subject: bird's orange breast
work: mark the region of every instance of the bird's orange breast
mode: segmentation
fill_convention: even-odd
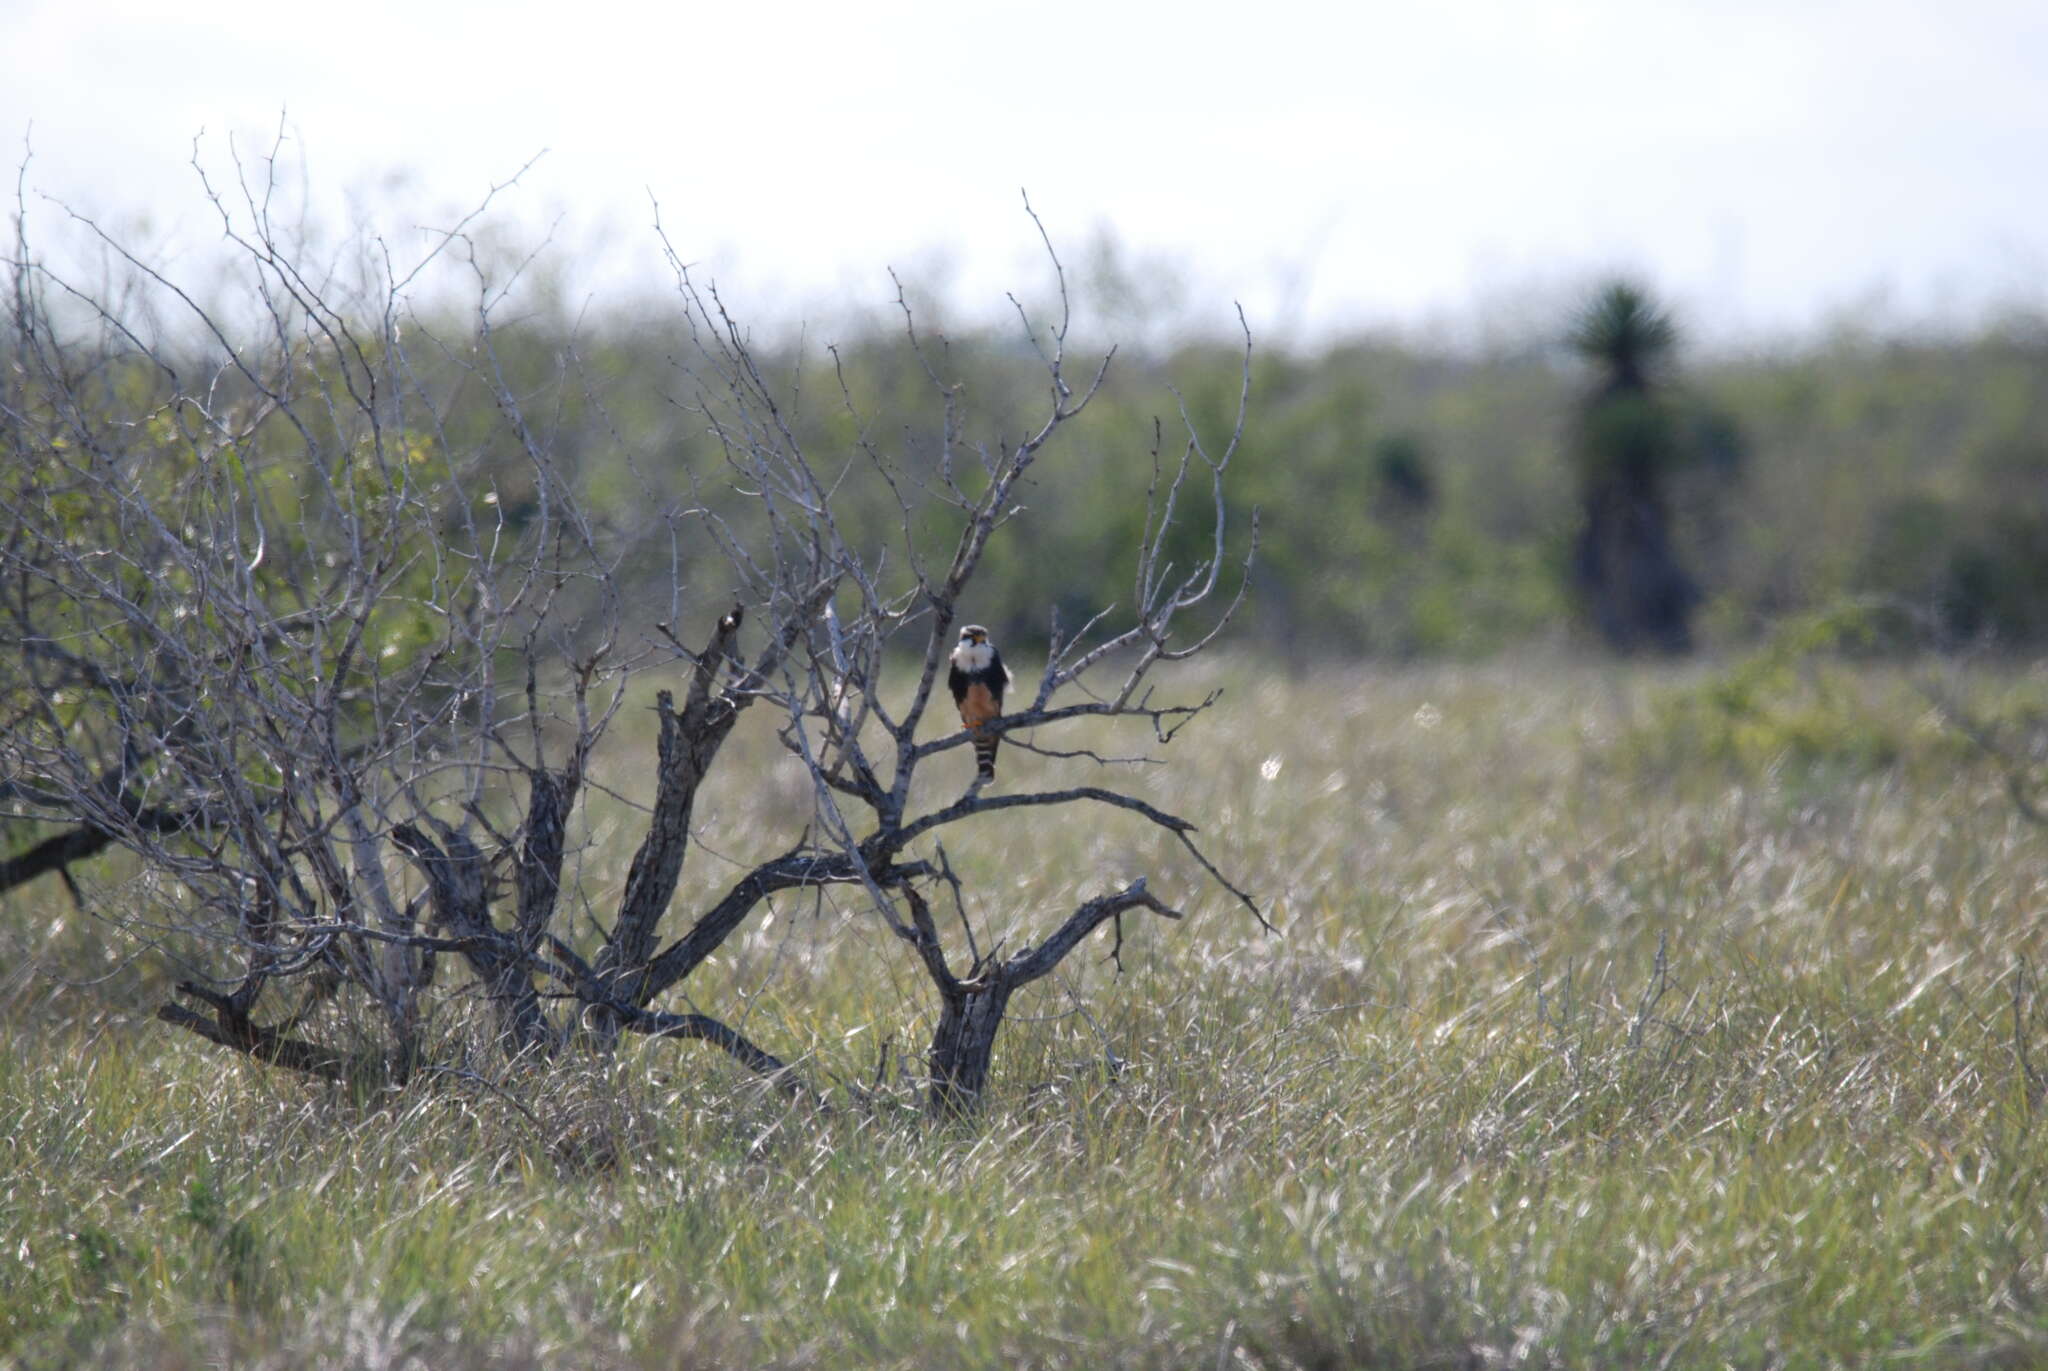
[[[970,728],[977,727],[999,716],[1001,711],[994,697],[986,685],[979,682],[970,682],[959,701],[959,711],[964,725]]]

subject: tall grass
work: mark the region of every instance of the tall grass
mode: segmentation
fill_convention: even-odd
[[[1191,915],[1184,924],[1126,921],[1122,967],[1088,956],[1018,998],[982,1120],[935,1126],[919,1113],[913,1072],[935,1009],[907,952],[851,904],[784,901],[690,988],[830,1085],[830,1111],[764,1091],[708,1049],[654,1043],[612,1063],[508,1078],[485,1059],[387,1092],[317,1086],[182,1042],[141,1015],[157,964],[107,965],[101,924],[72,912],[61,889],[24,891],[4,912],[0,1072],[0,1357],[17,1366],[1601,1366],[2032,1365],[2048,1359],[2048,1141],[2040,1124],[2048,1031],[2040,987],[2048,844],[1881,676],[1859,729],[1890,727],[1892,746],[1818,758],[1753,737],[1737,754],[1672,741],[1668,695],[1698,696],[1693,676],[1525,663],[1480,669],[1332,670],[1291,680],[1232,665],[1224,705],[1134,782],[1203,824],[1210,854],[1267,903],[1284,934],[1269,938],[1182,859],[1121,815],[997,816],[948,843],[989,894],[978,915],[1019,946],[1075,901],[1139,872]],[[753,758],[703,805],[706,846],[743,861],[806,802],[753,736]],[[577,877],[600,911],[630,858],[635,738],[625,737],[604,774],[623,794],[592,812]],[[1014,752],[1005,786],[1072,765]],[[697,857],[678,908],[729,874]]]

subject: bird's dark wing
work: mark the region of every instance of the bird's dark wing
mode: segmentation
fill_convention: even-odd
[[[996,704],[1000,708],[1006,690],[1012,680],[1012,676],[998,652],[991,646],[991,658],[989,667],[984,674],[987,687]]]

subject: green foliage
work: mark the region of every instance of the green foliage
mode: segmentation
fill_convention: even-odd
[[[1583,415],[1579,451],[1583,477],[1588,479],[1613,473],[1640,473],[1671,470],[1681,462],[1685,451],[1678,409],[1664,394],[1630,390],[1602,396]]]
[[[1774,353],[1689,358],[1683,394],[1661,387],[1677,342],[1670,319],[1638,288],[1615,284],[1592,299],[1572,335],[1600,369],[1602,402],[1584,409],[1584,374],[1540,350],[1459,355],[1419,344],[1366,340],[1256,358],[1252,417],[1231,493],[1229,557],[1242,557],[1254,507],[1262,535],[1246,632],[1303,663],[1321,655],[1480,656],[1562,631],[1572,617],[1572,539],[1586,516],[1572,478],[1647,466],[1664,478],[1674,554],[1711,599],[1707,621],[1722,641],[1748,641],[1777,618],[1862,594],[1895,594],[1945,618],[1952,633],[2024,646],[2048,636],[2048,396],[2048,335],[2015,327],[1944,342],[1883,342],[1849,334]],[[1156,434],[1175,430],[1168,376],[1205,433],[1219,438],[1235,406],[1241,358],[1230,348],[1189,346],[1169,354],[1120,353],[1092,425],[1049,451],[984,574],[975,613],[1010,642],[1042,641],[1054,607],[1067,623],[1128,599],[1143,492],[1154,478]],[[661,320],[577,322],[542,312],[496,333],[507,389],[548,422],[545,440],[603,528],[632,531],[662,506],[701,507],[747,519],[693,383],[674,369],[675,344]],[[976,446],[1019,442],[1039,398],[1013,332],[952,329],[919,360],[885,324],[762,356],[764,374],[787,382],[785,419],[823,468],[852,470],[870,447],[902,483],[936,478],[949,397],[968,421],[954,437],[954,474],[971,493],[980,475]],[[314,434],[333,493],[304,465],[305,438],[273,418],[219,457],[221,476],[243,471],[287,533],[302,512],[374,535],[399,499],[429,500],[452,536],[471,518],[485,531],[515,539],[538,508],[529,464],[489,393],[449,355],[422,348],[416,361],[421,389],[447,401],[431,430]],[[139,369],[110,378],[94,441],[132,455],[142,479],[169,489],[195,472],[204,438]],[[732,573],[708,540],[646,539],[620,568],[630,600],[668,611],[672,596],[714,608],[732,592]],[[886,483],[846,482],[846,517],[878,544],[902,523]],[[46,494],[52,517],[85,526],[106,516],[80,491],[57,482]],[[1209,550],[1204,516],[1177,535],[1175,565],[1190,567]],[[380,626],[381,638],[411,655],[425,641],[420,623]],[[413,605],[435,603],[428,562],[405,566]],[[949,536],[936,525],[918,529],[928,553],[945,556]]]
[[[1641,388],[1665,363],[1678,344],[1678,329],[1666,310],[1657,305],[1645,289],[1633,281],[1617,280],[1604,283],[1575,315],[1567,332],[1567,342],[1583,357],[1601,368],[1616,388]]]
[[[1424,439],[1412,432],[1398,432],[1381,436],[1373,445],[1373,468],[1381,496],[1397,507],[1417,511],[1427,510],[1436,500],[1436,485],[1429,453]]]
[[[1582,412],[1583,378],[1538,352],[1456,356],[1417,346],[1359,340],[1312,353],[1257,357],[1251,421],[1231,492],[1232,557],[1256,508],[1262,533],[1249,614],[1238,627],[1304,662],[1326,654],[1482,656],[1517,642],[1557,635],[1570,620],[1574,534],[1584,520],[1582,492],[1565,475],[1649,465],[1663,478],[1674,554],[1712,600],[1707,622],[1721,641],[1746,642],[1776,619],[1865,593],[1898,593],[1929,608],[1952,603],[1958,632],[1991,631],[2014,645],[2039,640],[2048,598],[2040,583],[2048,398],[2038,383],[2048,343],[2029,333],[1995,332],[1943,344],[1827,340],[1785,353],[1693,358],[1684,391],[1633,388]],[[1050,451],[982,582],[976,613],[1011,641],[1041,640],[1054,606],[1067,623],[1108,603],[1127,601],[1139,497],[1153,478],[1155,434],[1169,375],[1204,432],[1218,433],[1236,400],[1238,358],[1229,349],[1189,347],[1167,356],[1119,355],[1085,441]],[[1017,441],[1033,398],[1008,380],[1012,338],[960,330],[929,354],[940,385],[886,332],[836,340],[836,355],[778,358],[768,371],[798,379],[790,421],[810,451],[855,461],[865,437],[903,480],[931,476],[943,433],[940,396],[955,393],[981,417],[973,442]],[[723,458],[673,410],[620,402],[606,431],[565,423],[555,436],[589,490],[632,489],[622,453],[657,450],[664,460],[636,468],[680,499],[718,501]],[[1581,319],[1585,340],[1657,379],[1671,361],[1670,321],[1638,294]],[[585,347],[615,394],[664,391],[660,340],[602,336]],[[681,582],[690,594],[721,595],[728,576],[712,557],[683,547]],[[641,570],[648,597],[668,601],[671,548],[656,547]],[[856,514],[879,537],[901,519],[885,491]],[[1206,553],[1207,521],[1197,518],[1179,535],[1177,566]],[[535,368],[535,398],[578,412],[566,385]],[[1942,512],[1935,528],[1890,511],[1915,500]],[[858,418],[837,403],[842,375],[859,400]],[[979,467],[965,448],[957,469],[970,483]]]
[[[1868,553],[1855,570],[1859,584],[1927,610],[1951,639],[1989,638],[2007,644],[2026,644],[2048,639],[2048,445],[1993,454],[1985,464],[1985,482],[1944,495],[1935,483],[1895,498],[1878,509]]]
[[[1796,354],[1724,364],[1696,378],[1718,408],[1739,416],[1753,460],[1715,556],[1715,582],[1726,620],[1746,626],[1863,593],[1893,595],[1962,633],[1990,632],[2010,647],[2039,641],[2043,599],[2039,559],[2029,556],[2048,524],[2048,390],[2038,383],[2048,359],[2048,338],[2035,331],[1996,331],[1957,343],[1875,343],[1851,336]]]
[[[1844,654],[1870,649],[1881,640],[1891,616],[1864,606],[1848,606],[1786,620],[1757,649],[1697,681],[1667,691],[1630,733],[1625,745],[1637,758],[1668,774],[1706,762],[1752,778],[1786,768],[1796,775],[1865,776],[1899,764],[1910,755],[1936,756],[1952,763],[1960,754],[1960,740],[1948,737],[1927,722],[1924,702],[1917,709],[1873,688]]]

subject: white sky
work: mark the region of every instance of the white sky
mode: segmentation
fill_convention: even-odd
[[[346,193],[387,231],[446,222],[543,148],[548,154],[503,205],[532,235],[559,218],[554,266],[605,301],[666,276],[647,226],[652,191],[678,245],[748,310],[799,313],[887,299],[890,264],[979,308],[1039,279],[1019,188],[1026,188],[1072,264],[1107,230],[1135,263],[1175,267],[1191,317],[1222,322],[1240,298],[1265,336],[1372,326],[1471,328],[1614,266],[1638,270],[1674,297],[1700,332],[1723,339],[1809,330],[1857,309],[1896,322],[1957,322],[2000,307],[2048,308],[2048,4],[2040,0],[1786,0],[1373,3],[894,0],[691,3],[212,0],[0,0],[0,128],[15,163],[32,120],[31,211],[38,190],[175,244],[213,232],[186,160],[203,129],[210,160],[266,148],[282,114],[317,189]]]

